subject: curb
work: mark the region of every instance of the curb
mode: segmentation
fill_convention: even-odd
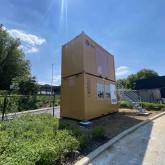
[[[105,150],[111,146],[122,138],[126,136],[128,134],[132,132],[141,126],[146,124],[164,115],[165,115],[165,112],[163,112],[159,114],[146,120],[135,125],[124,131],[115,137],[110,140],[109,141],[98,148],[83,158],[73,165],[86,165],[91,162],[94,158],[100,154]]]

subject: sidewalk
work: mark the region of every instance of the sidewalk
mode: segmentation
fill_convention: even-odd
[[[130,165],[164,165],[165,163],[165,115],[162,116],[140,127],[123,138],[108,148],[104,151],[98,156],[89,163],[91,165],[125,165],[123,164]]]

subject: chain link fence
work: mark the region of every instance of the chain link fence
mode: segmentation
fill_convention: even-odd
[[[6,120],[9,118],[6,116],[10,116],[11,114],[16,116],[22,112],[30,110],[34,110],[42,108],[53,108],[53,116],[54,114],[54,106],[58,106],[60,103],[60,97],[61,96],[53,94],[55,95],[12,95],[0,96],[0,111],[1,121]]]

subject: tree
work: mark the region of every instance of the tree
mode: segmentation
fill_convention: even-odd
[[[157,77],[159,76],[158,73],[153,70],[149,69],[144,69],[140,70],[140,71],[136,73],[136,76],[137,80],[140,80],[148,78]]]
[[[36,77],[32,77],[31,76],[24,78],[23,76],[22,78],[20,77],[15,78],[12,82],[14,83],[12,84],[17,84],[17,90],[18,94],[27,95],[36,95],[38,93],[39,89],[39,85],[37,84]]]
[[[124,79],[119,79],[117,80],[117,84],[120,84],[124,86],[125,88],[127,84],[127,79],[126,78]]]
[[[9,35],[6,30],[5,31],[2,25],[0,25],[0,89],[3,90],[9,90],[12,82],[12,79],[18,77],[26,77],[30,76],[30,63],[27,59],[26,61],[25,58],[24,54],[19,48],[19,47],[21,44],[19,39],[15,39],[10,36]]]
[[[126,88],[131,89],[135,89],[136,81],[139,80],[145,79],[148,78],[157,77],[159,76],[158,73],[153,70],[149,69],[143,69],[139,71],[135,74],[133,74],[129,76],[125,79],[121,79],[117,80],[117,83],[119,83],[123,84]]]

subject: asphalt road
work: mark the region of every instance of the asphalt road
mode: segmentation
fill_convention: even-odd
[[[140,127],[117,142],[112,146],[103,152],[90,163],[88,164],[91,165],[165,165],[165,115],[158,118],[147,124]]]

